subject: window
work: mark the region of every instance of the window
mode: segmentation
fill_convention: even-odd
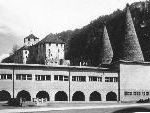
[[[58,80],[58,75],[54,75],[54,80]]]
[[[84,81],[86,81],[86,77],[84,76],[79,77],[82,78],[79,80],[83,82]]]
[[[51,43],[49,43],[49,46],[51,46]]]
[[[45,80],[45,76],[43,75],[41,75],[41,79],[42,81]]]
[[[86,80],[86,76],[72,76],[72,81],[74,81],[85,82]]]
[[[89,76],[89,81],[95,81],[102,82],[102,77],[93,76]]]
[[[16,80],[21,80],[21,75],[19,74],[16,75]]]
[[[1,79],[6,79],[6,74],[1,74]]]
[[[22,75],[22,80],[26,80],[26,75]]]
[[[31,75],[27,75],[27,80],[32,80],[32,75],[30,74]]]
[[[12,81],[12,75],[11,74],[7,74],[7,79],[11,79]]]
[[[129,92],[125,91],[124,94],[125,96],[130,95],[132,95],[132,92]]]
[[[63,81],[63,75],[59,75],[59,80],[62,81]]]
[[[54,80],[64,81],[68,81],[68,76],[62,75],[54,75]]]
[[[30,41],[30,38],[28,38],[28,41]]]
[[[146,92],[146,95],[149,95],[149,92]]]
[[[68,81],[68,76],[64,76],[64,81]]]
[[[46,80],[51,80],[51,76],[50,75],[46,75]]]
[[[51,75],[35,75],[35,80],[38,81],[42,81],[51,80]]]
[[[55,45],[58,46],[58,44]]]
[[[32,74],[16,74],[16,80],[32,80]]]
[[[105,77],[105,82],[118,82],[118,77]]]

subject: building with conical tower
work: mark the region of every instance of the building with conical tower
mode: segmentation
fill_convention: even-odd
[[[129,7],[129,5],[127,5],[126,10],[126,22],[125,35],[123,47],[123,60],[130,61],[134,61],[143,62],[144,60],[143,54],[140,46],[139,42],[134,26],[131,15]]]
[[[109,37],[107,30],[106,25],[104,25],[104,28],[102,40],[101,56],[101,64],[110,64],[112,61],[113,56],[113,52],[112,47],[110,42]]]

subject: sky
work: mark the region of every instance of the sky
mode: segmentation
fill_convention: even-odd
[[[100,16],[110,14],[116,10],[125,8],[126,4],[127,3],[132,4],[130,3],[141,1],[145,1],[143,0],[0,0],[0,60],[5,57],[7,57],[12,50],[13,45],[18,44],[16,45],[23,46],[23,39],[32,33],[33,34],[37,37],[41,39],[45,37],[47,35],[51,33],[57,33],[68,30],[73,30],[77,28],[81,28],[86,25],[90,23],[91,21],[96,19]]]

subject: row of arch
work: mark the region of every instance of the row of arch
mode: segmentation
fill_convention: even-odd
[[[68,101],[68,97],[66,93],[63,91],[58,91],[55,95],[55,101]],[[80,91],[76,91],[73,95],[72,97],[72,101],[85,101],[85,97],[84,93]],[[17,94],[17,98],[23,98],[27,101],[31,101],[31,97],[29,92],[27,91],[23,90],[21,91]],[[99,92],[95,91],[91,93],[89,99],[89,101],[102,101],[101,96],[101,94]],[[7,91],[4,90],[0,91],[0,101],[5,101],[10,99],[11,97],[10,93]],[[116,93],[115,93],[111,91],[112,92],[108,92],[106,96],[106,101],[117,101],[117,97]],[[39,91],[36,96],[36,98],[47,98],[48,101],[50,101],[50,99],[49,94],[45,91]]]

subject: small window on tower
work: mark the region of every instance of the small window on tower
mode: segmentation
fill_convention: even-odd
[[[30,41],[30,38],[28,38],[28,41]]]

